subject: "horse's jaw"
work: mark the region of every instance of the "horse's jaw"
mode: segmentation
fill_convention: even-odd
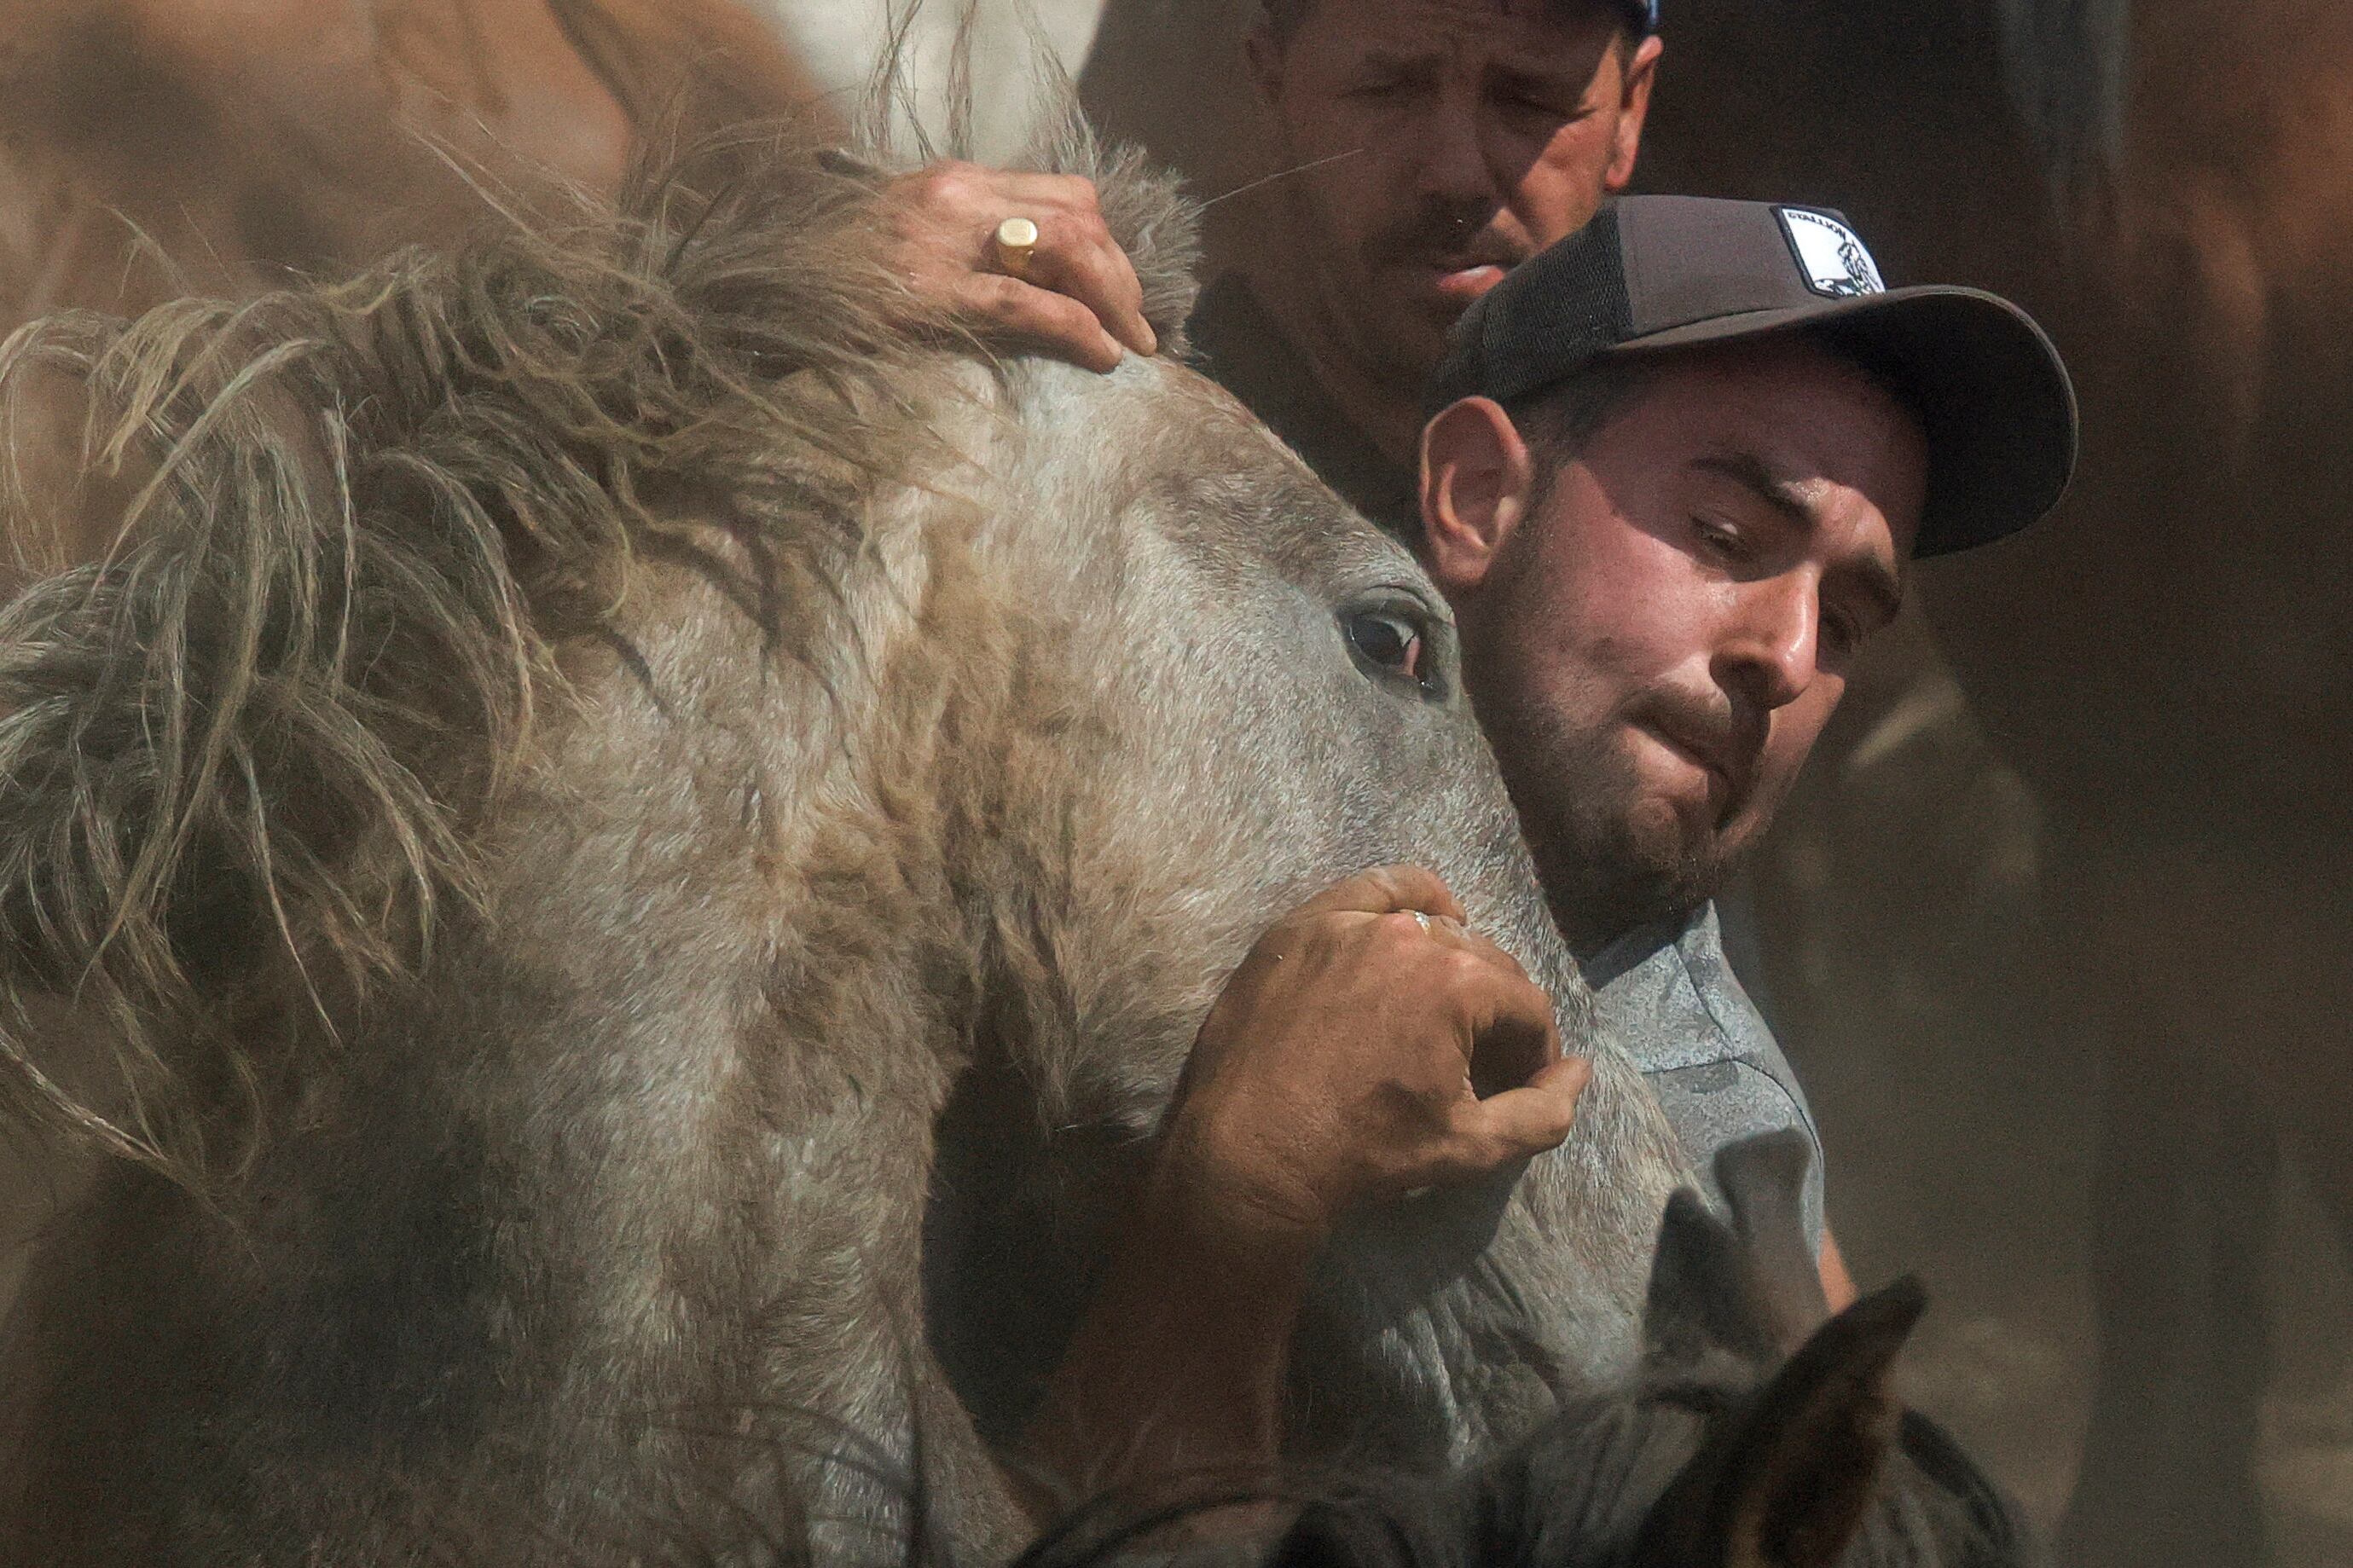
[[[1295,1343],[1292,1374],[1294,1452],[1306,1460],[1363,1459],[1419,1471],[1472,1462],[1526,1435],[1564,1400],[1610,1385],[1629,1373],[1641,1351],[1641,1283],[1657,1217],[1683,1167],[1662,1114],[1630,1066],[1612,1055],[1601,1059],[1569,1144],[1486,1182],[1429,1193],[1360,1217],[1339,1231],[1326,1249]],[[1612,1143],[1651,1156],[1604,1168],[1595,1152]],[[1356,1395],[1342,1405],[1323,1392],[1345,1388]]]

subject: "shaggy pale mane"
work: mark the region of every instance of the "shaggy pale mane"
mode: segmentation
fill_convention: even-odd
[[[794,604],[828,590],[827,562],[858,547],[869,503],[935,447],[915,413],[955,334],[881,267],[877,166],[822,152],[807,133],[775,128],[706,142],[606,205],[577,195],[562,224],[509,222],[453,255],[404,252],[342,283],[300,286],[246,304],[181,301],[129,324],[81,315],[31,323],[0,347],[0,393],[11,457],[0,524],[13,541],[56,531],[57,489],[25,480],[16,413],[32,381],[64,373],[88,388],[81,470],[128,493],[105,559],[39,581],[0,613],[0,944],[9,1000],[0,1024],[0,1111],[90,1135],[201,1192],[236,1175],[265,1132],[265,1109],[288,1102],[336,1043],[335,1019],[396,997],[447,908],[480,889],[472,837],[564,689],[564,650],[589,640],[627,649],[612,619],[635,562],[667,559],[743,578],[690,542],[683,512],[733,531],[761,580],[728,582],[781,658],[796,657]],[[1192,220],[1172,189],[1127,154],[1103,155],[1075,118],[1047,138],[1030,166],[1093,176],[1113,232],[1135,260],[1153,324],[1173,347],[1191,299]],[[129,1093],[120,1109],[51,1077],[32,1052],[32,1010],[64,994],[105,1031]]]

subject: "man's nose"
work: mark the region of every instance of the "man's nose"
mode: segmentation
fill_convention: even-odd
[[[1723,689],[1769,711],[1796,700],[1810,688],[1818,671],[1820,617],[1819,588],[1807,574],[1791,573],[1744,584],[1730,626],[1717,651],[1715,676]]]
[[[1422,127],[1419,175],[1424,194],[1460,200],[1483,200],[1493,196],[1495,187],[1481,136],[1476,93],[1461,83],[1447,82],[1435,93],[1429,122]]]

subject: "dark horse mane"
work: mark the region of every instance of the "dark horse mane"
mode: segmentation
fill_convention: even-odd
[[[828,562],[856,547],[871,500],[936,445],[919,417],[925,355],[960,339],[880,262],[888,213],[876,167],[823,151],[807,130],[731,132],[632,180],[616,204],[575,195],[563,221],[516,218],[454,255],[407,250],[339,283],[298,286],[247,303],[184,300],[128,324],[83,312],[28,324],[0,348],[0,432],[10,447],[0,531],[19,542],[51,535],[65,508],[102,508],[113,545],[100,560],[45,576],[0,612],[0,1114],[88,1135],[200,1191],[234,1175],[255,1152],[262,1107],[289,1102],[337,1039],[332,1018],[396,993],[449,909],[480,889],[473,837],[563,689],[566,647],[618,638],[612,620],[634,562],[692,550],[671,519],[684,501],[726,520],[769,576],[745,588],[777,653],[794,655],[793,595],[827,589]],[[1165,342],[1176,339],[1192,294],[1193,221],[1169,184],[1098,146],[1074,114],[1040,142],[1030,166],[1091,175]],[[122,1089],[112,1096],[54,1077],[28,1043],[62,1004],[91,1022],[111,1048]],[[55,483],[28,469],[42,422],[30,394],[64,377],[88,411]]]

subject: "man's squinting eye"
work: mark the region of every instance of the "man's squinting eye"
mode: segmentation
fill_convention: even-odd
[[[1540,121],[1565,122],[1577,116],[1577,105],[1564,104],[1547,97],[1526,93],[1504,93],[1500,100],[1503,108],[1514,117],[1525,121]]]
[[[1343,628],[1351,648],[1360,662],[1378,671],[1409,680],[1427,689],[1432,678],[1426,638],[1421,625],[1406,613],[1391,610],[1357,610],[1343,616]]]
[[[1703,549],[1721,560],[1736,564],[1746,561],[1749,552],[1747,544],[1738,530],[1703,516],[1694,516],[1693,529]]]

